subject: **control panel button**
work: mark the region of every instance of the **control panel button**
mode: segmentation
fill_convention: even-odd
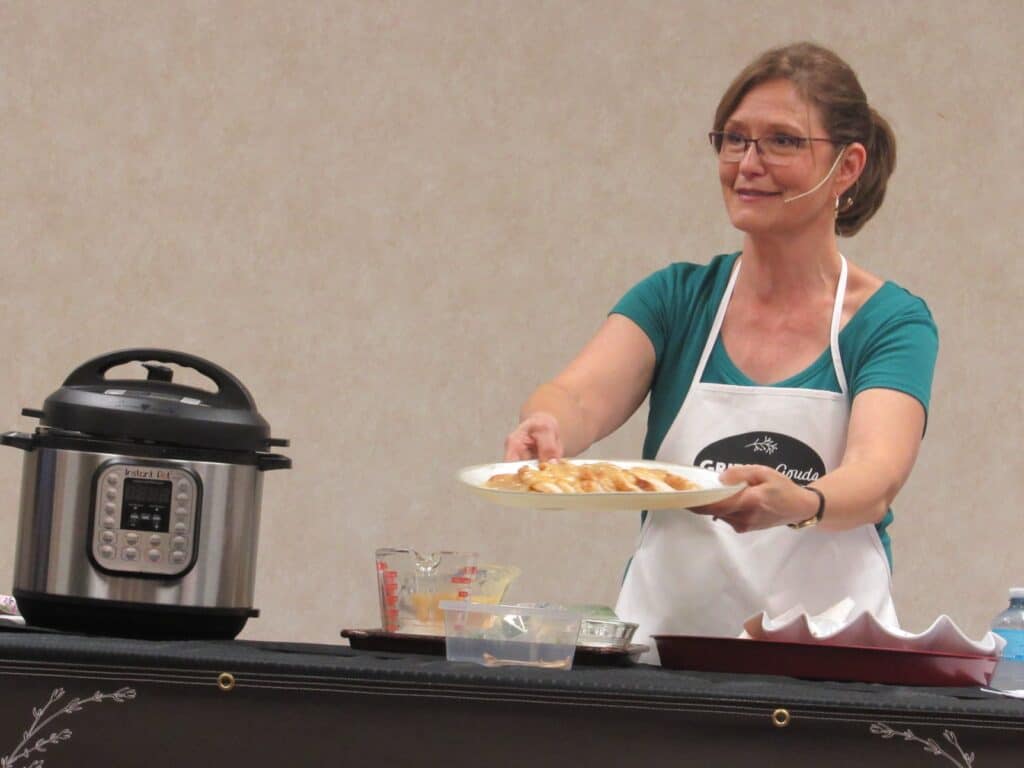
[[[92,554],[104,570],[129,574],[162,576],[179,575],[195,557],[197,543],[192,537],[198,537],[199,499],[202,492],[202,482],[192,472],[180,467],[166,467],[115,461],[97,473],[94,490]]]

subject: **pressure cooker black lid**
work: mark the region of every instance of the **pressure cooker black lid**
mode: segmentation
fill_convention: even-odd
[[[137,348],[113,352],[88,361],[73,371],[58,390],[46,398],[41,411],[25,410],[25,414],[40,417],[40,426],[83,433],[100,438],[125,439],[193,447],[254,451],[266,450],[270,445],[287,445],[287,440],[271,439],[268,423],[258,413],[252,395],[237,378],[222,367],[196,356],[164,349]],[[170,363],[194,369],[213,382],[218,390],[213,392],[173,382],[173,369],[159,363]],[[147,379],[107,379],[104,374],[113,367],[139,361],[148,371]]]

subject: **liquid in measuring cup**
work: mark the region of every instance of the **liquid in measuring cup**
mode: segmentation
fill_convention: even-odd
[[[384,548],[376,550],[376,563],[382,628],[387,632],[429,635],[444,635],[444,614],[438,604],[443,600],[466,600],[470,598],[477,569],[477,552],[444,551],[423,554],[408,548]]]

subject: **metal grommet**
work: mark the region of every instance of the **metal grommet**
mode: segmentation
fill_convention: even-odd
[[[225,672],[217,676],[217,686],[223,691],[231,691],[235,686],[236,682],[234,677],[231,673]]]
[[[789,725],[791,718],[790,712],[783,708],[776,708],[771,715],[772,724],[778,728],[783,728]]]

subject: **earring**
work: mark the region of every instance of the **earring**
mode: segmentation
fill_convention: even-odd
[[[838,194],[835,196],[834,211],[835,215],[838,215],[840,208],[840,197]]]

